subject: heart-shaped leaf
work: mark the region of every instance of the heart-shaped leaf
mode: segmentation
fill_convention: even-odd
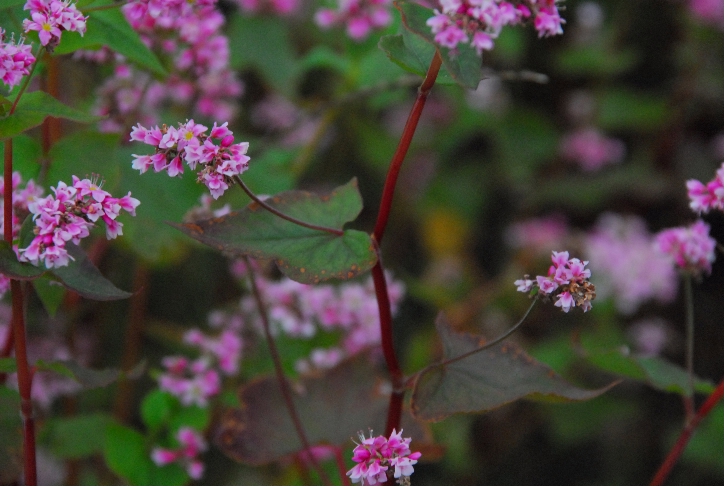
[[[0,139],[10,138],[39,125],[49,116],[85,123],[99,121],[102,117],[93,116],[64,104],[47,93],[40,91],[36,91],[22,95],[14,114],[0,118]]]
[[[473,47],[465,43],[461,43],[453,50],[437,45],[434,39],[434,35],[426,22],[435,15],[433,10],[413,2],[400,0],[395,2],[396,8],[401,12],[403,25],[409,30],[437,48],[440,52],[443,64],[455,81],[462,86],[471,89],[477,89],[479,83],[482,78],[482,60]]]
[[[374,369],[366,355],[359,355],[317,377],[308,378],[292,385],[294,403],[310,444],[345,445],[358,431],[383,430],[389,398],[388,384]],[[270,377],[257,380],[243,387],[240,391],[241,408],[229,410],[223,418],[215,441],[223,452],[236,460],[253,465],[265,464],[300,451],[302,447],[290,418],[277,379]],[[422,425],[415,422],[408,414],[403,420],[404,435],[416,440],[427,441],[427,435]]]
[[[170,224],[195,239],[218,250],[234,255],[274,260],[282,272],[295,281],[307,284],[313,284],[333,278],[348,279],[368,270],[376,263],[376,253],[369,235],[361,231],[347,230],[341,236],[300,226],[278,217],[257,204],[253,203],[243,209],[225,216],[186,224]],[[354,220],[362,209],[362,202],[355,178],[349,183],[334,190],[331,194],[322,196],[304,191],[288,191],[269,198],[265,202],[276,209],[299,220],[316,225],[342,230],[345,223]]]
[[[68,244],[66,248],[68,252],[74,259],[68,266],[50,269],[49,271],[52,275],[56,276],[65,287],[76,292],[82,296],[89,299],[103,301],[118,300],[130,297],[131,293],[121,290],[116,287],[102,275],[93,264],[81,248],[72,244]]]
[[[603,393],[613,385],[596,390],[585,390],[570,384],[546,365],[537,361],[524,352],[522,348],[511,342],[503,342],[493,347],[446,365],[432,365],[421,372],[415,382],[411,405],[413,415],[417,418],[428,421],[439,421],[455,413],[483,413],[522,398],[552,401],[579,401],[591,399]],[[435,324],[443,346],[445,360],[450,359],[481,347],[486,341],[484,337],[455,332],[441,314]]]

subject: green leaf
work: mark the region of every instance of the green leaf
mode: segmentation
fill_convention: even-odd
[[[50,273],[57,277],[65,287],[76,292],[82,296],[89,299],[102,301],[117,300],[128,298],[133,294],[120,290],[104,277],[88,258],[84,251],[78,246],[71,244],[66,244],[67,253],[75,259],[68,266],[50,269]]]
[[[570,384],[546,365],[535,360],[524,352],[519,346],[511,342],[505,342],[444,366],[433,365],[421,371],[415,382],[411,403],[413,415],[418,419],[437,422],[455,413],[483,413],[522,398],[559,402],[588,400],[602,394],[613,385],[597,390],[585,390]],[[481,336],[459,333],[452,329],[441,314],[435,324],[443,346],[444,359],[450,359],[481,347],[487,341]]]
[[[334,278],[349,279],[371,268],[376,262],[376,255],[370,236],[364,232],[347,229],[342,236],[303,227],[282,219],[253,203],[243,209],[222,217],[186,224],[170,224],[195,239],[218,250],[237,256],[249,256],[254,258],[273,259],[284,274],[296,281],[310,284]],[[338,188],[329,195],[321,196],[303,191],[292,191],[281,193],[267,200],[268,204],[288,215],[308,223],[339,229],[358,215],[362,208],[362,203],[355,178],[347,184]]]
[[[292,386],[293,400],[300,420],[303,425],[310,444],[351,445],[350,438],[360,430],[365,431],[371,428],[382,432],[385,423],[389,394],[382,382],[386,380],[376,374],[368,356],[363,354],[344,362],[320,376],[307,378]],[[219,448],[226,454],[236,460],[253,465],[266,464],[301,450],[302,446],[296,434],[276,378],[271,377],[256,380],[240,389],[241,408],[229,410],[222,419],[216,441]],[[412,437],[414,441],[427,439],[425,430],[407,415],[403,417],[404,435]]]
[[[16,363],[15,358],[0,358],[0,373],[14,373],[16,370]],[[4,340],[4,335],[3,338]]]
[[[630,130],[637,133],[648,131],[654,131],[667,124],[671,118],[673,112],[666,98],[627,90],[609,90],[599,99],[598,116],[598,126],[605,130]]]
[[[102,413],[84,415],[67,418],[51,418],[44,427],[40,439],[49,447],[53,454],[60,458],[75,459],[87,457],[102,453],[105,440],[106,429],[112,420],[109,415]]]
[[[18,6],[24,5],[26,2],[26,0],[0,0],[0,10],[11,8]]]
[[[109,468],[118,475],[124,478],[134,485],[150,485],[151,476],[154,465],[149,456],[149,451],[146,447],[144,436],[132,429],[116,423],[111,423],[107,426],[103,452],[105,460]]]
[[[90,123],[102,119],[102,117],[93,116],[64,104],[47,93],[40,91],[36,91],[22,95],[16,110],[13,114],[0,119],[0,139],[13,137],[23,132],[39,125],[49,116],[66,119],[83,123]]]
[[[158,58],[141,40],[137,32],[132,28],[119,8],[113,8],[104,10],[97,10],[90,13],[87,25],[87,30],[84,36],[76,35],[70,36],[66,33],[62,38],[60,45],[55,50],[55,54],[68,54],[80,49],[91,49],[106,46],[143,68],[147,69],[159,76],[165,76],[167,73]],[[110,1],[94,4],[94,6],[111,5]]]
[[[408,30],[403,30],[403,34],[385,36],[380,39],[378,47],[389,57],[389,59],[407,71],[424,77],[426,74],[431,61],[436,51],[436,47],[417,35],[413,34]],[[441,84],[456,84],[455,80],[444,66],[440,71],[437,78],[436,83]]]
[[[44,275],[43,277],[33,280],[33,286],[45,309],[51,317],[55,316],[58,308],[62,302],[66,291],[64,287],[56,281]]]
[[[115,194],[116,187],[120,178],[121,168],[114,160],[115,151],[120,141],[120,135],[99,133],[95,131],[85,130],[65,136],[52,146],[48,154],[51,162],[46,178],[50,186],[56,186],[59,180],[71,185],[71,176],[90,177],[94,174],[100,175],[104,182],[103,189]]]
[[[141,416],[146,427],[152,431],[156,431],[168,422],[170,418],[179,405],[178,400],[169,393],[159,390],[154,390],[145,396],[141,404]]]
[[[471,89],[477,89],[479,83],[482,78],[482,59],[469,44],[460,43],[454,51],[437,45],[434,40],[434,34],[426,23],[434,14],[433,10],[412,2],[397,0],[394,5],[401,12],[403,24],[406,28],[437,48],[441,54],[443,65],[449,72],[453,79],[462,86]]]
[[[120,379],[133,379],[139,377],[145,368],[145,363],[141,362],[132,369],[126,372],[116,369],[109,369],[97,370],[84,367],[74,361],[65,360],[46,362],[39,360],[36,364],[38,371],[51,371],[75,380],[85,389],[104,387]]]
[[[586,359],[590,363],[598,368],[602,369],[620,376],[643,382],[656,389],[667,392],[676,393],[682,395],[688,395],[689,379],[685,369],[658,357],[650,357],[630,355],[621,348],[613,350],[589,354]],[[714,390],[715,386],[712,382],[695,377],[694,382],[695,391],[708,394]]]
[[[29,263],[23,262],[19,262],[10,244],[4,241],[0,241],[0,273],[17,280],[31,280],[37,278],[47,270],[43,267],[37,267]]]

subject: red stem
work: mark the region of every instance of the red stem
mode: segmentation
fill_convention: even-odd
[[[437,50],[427,71],[426,76],[418,90],[417,96],[403,130],[400,141],[391,161],[384,187],[377,220],[373,234],[373,238],[380,244],[386,227],[391,209],[397,180],[401,167],[410,145],[428,96],[436,80],[442,61],[439,53]]]
[[[252,265],[248,257],[246,261],[252,293],[256,303],[262,323],[266,340],[268,344],[279,386],[289,414],[304,450],[307,454],[312,465],[319,475],[323,483],[328,486],[332,485],[329,478],[312,453],[311,447],[293,401],[292,395],[289,384],[284,374],[280,356],[273,337],[270,330],[270,326],[265,304],[262,298],[261,293],[257,285]]]
[[[391,160],[384,187],[376,224],[372,236],[378,258],[377,264],[373,267],[372,272],[380,320],[381,343],[385,359],[390,375],[393,389],[390,398],[384,436],[388,436],[394,428],[399,431],[404,398],[403,375],[394,348],[392,328],[392,317],[388,291],[379,248],[389,217],[398,176],[413,137],[428,96],[435,83],[442,62],[439,52],[436,51],[427,72],[426,76],[418,90],[417,96],[403,130],[399,144]]]
[[[350,478],[346,474],[347,470],[342,453],[342,448],[334,446],[334,451],[336,463],[341,477],[343,486],[351,486]]]
[[[652,480],[649,486],[662,486],[682,454],[692,435],[698,426],[702,419],[706,417],[716,404],[724,395],[724,380],[722,380],[714,391],[707,399],[693,418],[688,423],[682,432],[660,468]]]

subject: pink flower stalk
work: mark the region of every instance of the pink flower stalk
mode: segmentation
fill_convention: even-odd
[[[703,272],[711,273],[711,266],[715,259],[716,241],[709,236],[710,227],[700,219],[688,227],[679,227],[667,229],[658,233],[655,240],[656,248],[665,255],[669,257],[678,268],[698,276]]]
[[[345,25],[347,34],[352,40],[361,41],[367,38],[372,31],[382,29],[390,25],[392,18],[390,11],[391,0],[339,0],[338,10],[330,9],[320,9],[315,15],[315,22],[323,29]]]
[[[697,180],[690,180],[686,182],[690,203],[690,208],[698,214],[707,213],[712,209],[717,209],[724,212],[724,162],[716,172],[714,178],[706,184],[704,184]]]
[[[220,126],[214,125],[210,133],[206,135],[207,127],[189,120],[177,128],[164,126],[148,129],[139,124],[132,129],[130,140],[143,142],[157,148],[153,155],[134,155],[133,168],[143,173],[152,167],[155,172],[166,170],[171,177],[184,173],[184,163],[194,170],[200,163],[202,167],[197,174],[197,180],[204,183],[210,191],[212,196],[217,199],[234,183],[233,178],[247,171],[250,158],[245,155],[249,146],[248,141],[233,145],[233,134],[227,127],[227,122]],[[218,145],[212,141],[217,140]]]
[[[24,19],[23,24],[24,32],[37,31],[41,44],[51,51],[58,45],[63,31],[79,32],[82,37],[85,32],[87,16],[85,18],[71,1],[45,0],[28,0],[24,7],[25,11],[29,9],[32,20]]]
[[[204,463],[197,457],[207,449],[207,444],[201,435],[196,431],[189,427],[180,427],[176,435],[176,439],[179,444],[179,448],[171,449],[157,447],[152,450],[151,454],[151,458],[156,465],[161,466],[173,463],[179,463],[186,469],[188,476],[197,481],[203,477],[204,469]]]
[[[586,257],[590,260],[590,267],[597,276],[596,290],[598,298],[612,297],[618,310],[625,314],[632,314],[644,303],[652,299],[664,303],[671,302],[676,296],[678,281],[677,275],[668,258],[654,248],[654,236],[648,231],[644,220],[634,216],[622,216],[609,213],[600,217],[592,231],[585,238]]]
[[[620,140],[607,137],[598,130],[594,128],[586,128],[569,134],[563,137],[561,141],[560,148],[561,155],[567,160],[578,164],[583,170],[591,172],[598,170],[603,166],[622,162],[626,152],[624,144]]]
[[[515,25],[533,19],[534,26],[539,33],[539,37],[562,34],[562,24],[566,22],[560,17],[555,0],[526,0],[510,2],[502,0],[440,0],[440,9],[436,9],[433,17],[426,21],[435,37],[435,42],[444,47],[454,51],[460,43],[469,43],[480,56],[483,51],[493,50],[494,42],[505,25]]]
[[[537,276],[535,280],[531,279],[527,276],[514,282],[519,292],[530,292],[539,297],[546,299],[556,298],[555,306],[560,307],[566,313],[573,307],[580,306],[585,313],[592,308],[591,301],[596,298],[595,286],[588,281],[591,275],[591,271],[585,268],[587,261],[582,262],[576,258],[570,258],[567,251],[560,252],[552,251],[552,263],[546,276]]]
[[[29,68],[36,60],[31,51],[31,46],[24,44],[24,39],[22,38],[16,43],[13,38],[8,42],[5,41],[6,37],[4,29],[0,28],[0,80],[11,88],[19,84],[22,77],[29,74]]]
[[[421,456],[420,452],[412,453],[409,447],[411,438],[401,438],[402,430],[398,433],[394,429],[388,439],[383,436],[372,437],[371,431],[368,439],[360,431],[359,435],[360,441],[353,451],[352,460],[358,464],[347,472],[353,484],[360,482],[362,486],[373,485],[384,483],[391,477],[395,478],[400,485],[409,485],[409,478],[414,471],[413,467]]]
[[[135,208],[141,203],[136,199],[131,197],[130,192],[122,198],[115,198],[101,188],[102,184],[95,180],[83,179],[73,176],[73,186],[68,186],[61,181],[53,190],[56,196],[50,195],[44,198],[37,198],[29,204],[28,208],[35,222],[35,237],[27,248],[17,250],[19,260],[30,262],[37,266],[42,262],[48,268],[66,266],[72,258],[64,247],[68,241],[78,245],[81,239],[89,235],[89,231],[99,219],[105,223],[107,239],[113,239],[122,234],[122,223],[115,220],[123,209],[135,217]]]

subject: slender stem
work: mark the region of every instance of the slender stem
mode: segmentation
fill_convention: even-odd
[[[403,130],[400,141],[391,161],[386,178],[376,224],[373,233],[374,238],[380,245],[389,218],[397,180],[401,168],[415,132],[423,109],[429,94],[436,80],[442,61],[439,53],[437,50],[427,71],[426,76],[418,90],[417,96]]]
[[[43,48],[42,44],[34,56],[36,60],[33,64],[30,70],[28,75],[24,77],[23,83],[17,95],[9,112],[10,116],[14,113],[21,97],[29,84],[33,74],[38,64],[39,60],[40,53]]]
[[[686,366],[688,378],[688,387],[687,394],[684,398],[686,417],[685,423],[689,423],[695,415],[694,394],[694,373],[693,364],[694,342],[694,309],[693,298],[692,277],[688,272],[684,276],[685,303],[686,311]]]
[[[254,194],[243,181],[239,176],[234,176],[234,180],[249,197],[256,203],[268,211],[277,216],[294,224],[307,228],[332,234],[336,236],[344,236],[344,230],[310,224],[297,219],[282,212],[269,205]]]
[[[336,462],[342,481],[343,486],[351,486],[350,478],[346,474],[347,469],[342,455],[342,451],[340,447],[333,447]]]
[[[319,475],[325,485],[331,485],[330,480],[312,453],[310,445],[293,401],[291,390],[284,374],[280,357],[277,347],[271,332],[267,310],[260,291],[257,285],[253,268],[249,259],[246,258],[247,269],[252,293],[256,303],[262,323],[266,340],[268,344],[278,382],[289,414],[303,448],[307,453],[309,460]]]
[[[702,405],[698,411],[687,424],[659,469],[650,483],[650,486],[662,486],[676,463],[677,463],[693,433],[701,422],[710,412],[716,404],[721,400],[724,395],[724,380],[722,380],[713,392]]]
[[[9,356],[14,346],[14,334],[13,329],[11,324],[7,328],[7,334],[6,334],[2,349],[0,351],[0,358],[5,358]],[[7,378],[7,373],[0,373],[0,385],[4,384]]]

